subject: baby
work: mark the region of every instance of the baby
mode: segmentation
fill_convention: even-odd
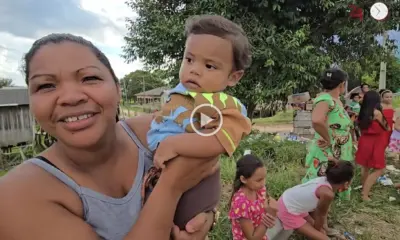
[[[226,88],[235,86],[243,76],[245,69],[249,66],[251,61],[249,40],[240,26],[220,16],[201,15],[188,19],[185,30],[186,38],[185,50],[179,76],[181,82],[169,92],[168,99],[154,119],[147,137],[150,150],[155,152],[154,161],[155,168],[150,169],[149,174],[145,182],[146,189],[151,189],[159,175],[159,169],[164,168],[166,162],[178,156],[197,158],[207,158],[216,157],[224,153],[232,156],[241,139],[251,132],[251,124],[245,106],[235,97],[222,93]],[[178,205],[174,221],[177,226],[184,229],[187,222],[199,213],[213,210],[219,201],[221,188],[219,172],[217,172],[183,195]],[[212,120],[201,126],[199,121],[203,114]],[[207,106],[194,109],[203,104],[211,105],[220,110],[221,117],[216,109]],[[209,136],[198,135],[195,130],[208,134]],[[220,130],[215,130],[222,124]],[[216,131],[214,135],[209,133]]]

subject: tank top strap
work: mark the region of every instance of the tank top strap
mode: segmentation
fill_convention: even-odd
[[[40,156],[27,160],[26,162],[32,163],[43,169],[51,174],[65,184],[74,190],[79,195],[83,194],[82,193],[82,189],[81,188],[75,181],[53,165],[44,160]]]
[[[135,143],[140,151],[142,151],[148,155],[148,156],[152,156],[152,154],[149,149],[146,148],[141,142],[137,136],[134,132],[128,125],[125,121],[120,121],[121,126],[123,127],[126,132]]]

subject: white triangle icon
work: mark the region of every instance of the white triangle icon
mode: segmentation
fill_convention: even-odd
[[[211,118],[206,115],[202,113],[201,112],[200,120],[200,124],[202,128],[206,125],[212,121],[213,121],[213,118]]]

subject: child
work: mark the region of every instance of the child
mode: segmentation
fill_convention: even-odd
[[[281,222],[285,230],[294,230],[310,239],[323,240],[331,239],[326,234],[324,227],[326,224],[326,219],[330,206],[334,199],[335,193],[342,189],[348,189],[354,174],[354,166],[350,161],[338,160],[330,158],[328,164],[324,177],[319,177],[302,184],[296,186],[289,189],[284,192],[278,201],[278,218]],[[313,219],[308,213],[313,212]]]
[[[358,115],[360,110],[360,106],[359,101],[360,103],[360,98],[359,93],[352,93],[350,97],[351,101],[350,106],[351,113],[352,112],[356,115]]]
[[[364,96],[358,120],[358,124],[361,130],[361,136],[358,143],[358,149],[356,153],[356,163],[362,166],[361,178],[362,188],[362,199],[366,201],[370,201],[369,194],[371,189],[377,178],[383,174],[386,166],[385,157],[385,151],[388,144],[388,137],[387,132],[390,128],[386,119],[382,111],[381,100],[380,95],[374,91],[369,91]],[[370,172],[371,168],[375,170],[371,174]]]
[[[231,196],[229,216],[232,226],[232,230],[233,240],[267,240],[266,232],[268,228],[272,228],[275,224],[276,206],[273,206],[273,200],[268,197],[265,185],[266,170],[262,162],[256,157],[253,155],[249,154],[242,157],[237,163],[236,175],[234,180],[232,196]]]
[[[388,123],[389,129],[391,130],[386,132],[387,136],[388,144],[389,144],[391,134],[392,134],[393,125],[394,121],[394,110],[392,104],[393,99],[393,94],[390,90],[384,89],[383,89],[379,91],[379,92],[381,99],[382,111],[384,116]]]
[[[186,24],[186,41],[184,54],[179,76],[181,82],[170,92],[166,102],[151,124],[151,128],[148,133],[148,144],[151,151],[155,152],[154,163],[157,169],[164,168],[166,162],[178,156],[193,158],[214,158],[226,152],[231,157],[242,138],[251,132],[251,123],[247,115],[245,106],[236,98],[223,93],[226,88],[235,86],[244,74],[244,70],[250,65],[251,58],[249,41],[242,28],[236,24],[220,16],[212,16],[204,15],[190,18]],[[184,194],[180,200],[175,214],[174,223],[184,230],[186,223],[200,212],[212,211],[219,202],[221,189],[219,179],[219,171],[213,175],[205,179],[197,186]],[[151,168],[145,184],[154,183],[160,173]],[[209,136],[198,135],[195,131],[201,131],[208,134],[216,129],[222,123],[220,130],[213,135]],[[207,115],[213,121],[200,125],[199,119]],[[220,110],[222,119],[216,110],[210,107],[195,108],[205,104],[212,105]]]
[[[400,112],[397,112],[396,110],[396,117],[394,123],[394,127],[391,135],[389,144],[388,148],[389,152],[394,158],[395,161],[399,161],[400,149]]]

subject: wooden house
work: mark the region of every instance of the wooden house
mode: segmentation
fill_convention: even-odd
[[[28,89],[25,87],[5,87],[0,89],[0,147],[4,148],[33,142],[34,136],[35,122],[29,108],[29,104]]]
[[[160,104],[162,103],[162,99],[164,92],[169,90],[169,88],[167,87],[161,87],[135,94],[136,99],[136,103],[141,105],[146,104]]]

